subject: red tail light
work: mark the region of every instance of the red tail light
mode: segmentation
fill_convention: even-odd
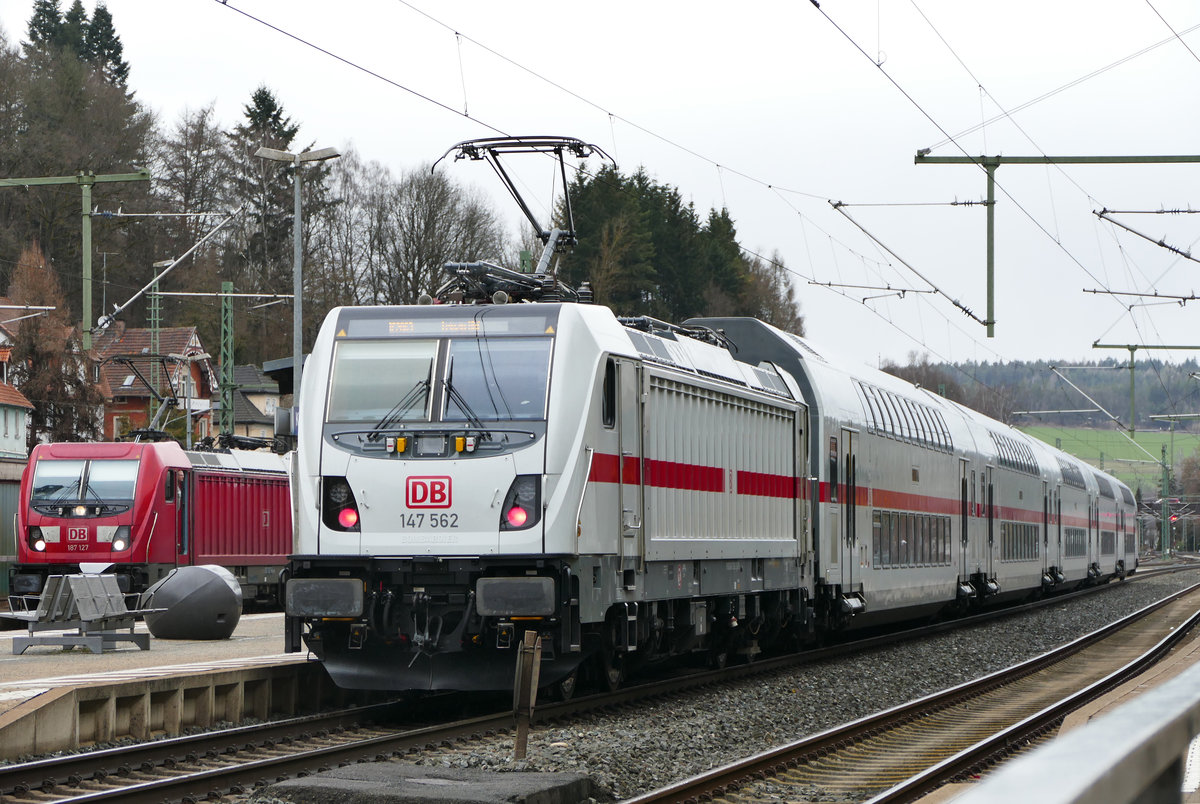
[[[352,508],[343,508],[338,513],[337,518],[338,522],[344,529],[349,530],[353,529],[358,524],[358,513],[356,509]]]
[[[540,498],[541,475],[519,475],[513,481],[504,500],[500,522],[500,531],[527,529],[539,523],[541,511]]]
[[[359,531],[359,514],[355,497],[346,479],[339,477],[325,477],[323,483],[322,518],[325,525],[330,528],[341,531]]]
[[[523,527],[526,523],[528,519],[528,513],[521,507],[515,505],[506,512],[506,520],[509,526],[514,529]]]

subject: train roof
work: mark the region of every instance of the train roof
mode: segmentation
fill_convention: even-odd
[[[165,465],[180,467],[190,464],[194,467],[206,467],[238,472],[257,472],[288,473],[285,457],[268,451],[232,451],[228,453],[208,452],[187,452],[177,442],[171,441],[153,442],[65,442],[36,444],[30,459],[40,458],[85,460],[90,459],[126,460],[139,459],[146,452],[158,453]]]
[[[1132,494],[1124,483],[1070,455],[986,415],[880,370],[843,359],[824,347],[817,347],[806,339],[750,318],[712,318],[687,321],[725,333],[731,340],[733,353],[748,360],[770,360],[794,375],[804,391],[805,399],[818,415],[835,417],[874,432],[933,449],[975,452],[989,462],[1033,476],[1062,483],[1133,504]]]
[[[288,470],[286,458],[275,453],[267,451],[237,451],[227,452],[187,452],[186,456],[194,468],[214,468],[234,472],[266,472],[287,474]]]

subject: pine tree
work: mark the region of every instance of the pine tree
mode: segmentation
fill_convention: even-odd
[[[293,166],[253,156],[263,146],[289,152],[300,127],[285,114],[283,107],[267,87],[261,85],[252,95],[251,102],[243,107],[245,120],[230,132],[232,191],[232,203],[245,205],[246,211],[239,219],[239,230],[230,242],[225,264],[228,277],[240,291],[290,293],[293,282]],[[238,343],[252,343],[254,351],[245,354],[253,363],[287,353],[291,335],[289,328],[269,326],[265,318],[259,319],[257,330],[236,334]],[[306,198],[320,196],[320,185],[329,170],[326,166],[304,169],[303,188]],[[302,205],[304,216],[312,217],[319,204]]]
[[[63,18],[58,5],[58,0],[35,0],[33,11],[29,23],[27,32],[29,40],[24,46],[28,55],[37,52],[47,53],[58,49],[62,43]]]
[[[74,0],[73,4],[64,15],[59,37],[58,46],[67,50],[82,61],[87,61],[87,49],[86,42],[89,30],[89,22],[87,13],[81,0]]]
[[[123,46],[115,31],[112,16],[105,5],[101,4],[96,7],[87,30],[84,46],[86,58],[101,75],[111,83],[122,86],[126,84],[129,72],[129,64],[123,60]]]

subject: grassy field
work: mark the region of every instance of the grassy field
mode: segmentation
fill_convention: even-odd
[[[1040,439],[1118,477],[1134,489],[1141,485],[1144,493],[1157,490],[1161,482],[1162,470],[1159,462],[1165,444],[1167,461],[1176,467],[1183,459],[1200,449],[1200,433],[1152,430],[1136,432],[1137,446],[1119,431],[1081,428],[1019,427],[1023,432]]]

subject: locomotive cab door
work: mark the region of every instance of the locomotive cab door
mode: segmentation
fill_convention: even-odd
[[[175,496],[175,515],[174,532],[176,540],[176,566],[188,565],[194,563],[191,556],[192,552],[190,520],[190,489],[189,482],[190,474],[182,470],[169,470],[176,485]]]
[[[634,569],[626,561],[632,557],[640,570],[644,549],[643,443],[643,367],[639,362],[616,359],[618,383],[617,403],[617,421],[619,468],[618,508],[620,536],[620,556],[622,560],[622,570]]]

